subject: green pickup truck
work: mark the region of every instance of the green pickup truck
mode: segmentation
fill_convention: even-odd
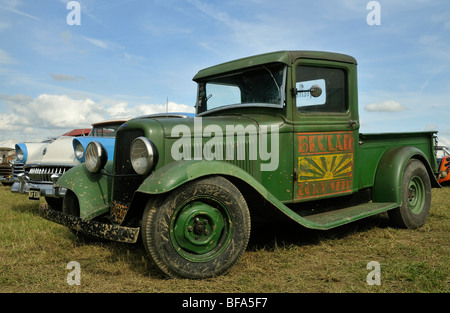
[[[385,134],[360,134],[358,112],[357,63],[353,57],[336,53],[305,51],[279,51],[236,60],[204,69],[198,72],[193,79],[197,83],[196,116],[192,118],[138,119],[129,120],[117,131],[114,161],[108,161],[105,149],[97,142],[92,142],[87,149],[85,163],[68,171],[56,181],[55,188],[66,188],[61,211],[41,206],[42,217],[67,226],[80,234],[133,243],[142,239],[149,256],[163,273],[171,277],[204,278],[222,274],[232,267],[245,251],[250,236],[251,216],[280,213],[308,228],[326,230],[386,211],[396,227],[417,228],[424,224],[430,208],[431,187],[439,187],[435,148],[436,132]]]

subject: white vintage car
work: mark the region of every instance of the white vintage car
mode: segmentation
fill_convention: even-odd
[[[54,189],[53,184],[60,176],[73,167],[81,163],[76,157],[74,152],[73,141],[76,138],[81,138],[94,137],[100,140],[102,136],[108,136],[123,124],[128,118],[107,121],[93,124],[93,129],[88,129],[74,130],[57,138],[38,143],[20,143],[15,145],[16,151],[17,161],[23,164],[23,172],[17,175],[18,180],[11,186],[11,192],[15,193],[28,194],[29,200],[39,200],[42,195],[50,206],[58,207],[62,204],[62,200],[65,190]]]

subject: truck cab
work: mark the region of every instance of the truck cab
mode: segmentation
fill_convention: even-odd
[[[196,116],[191,118],[130,119],[117,130],[114,159],[108,161],[101,145],[91,142],[86,149],[86,161],[62,175],[55,186],[66,190],[61,213],[44,207],[41,212],[44,217],[82,233],[124,242],[136,242],[140,234],[149,256],[166,275],[174,277],[203,278],[222,274],[234,265],[245,251],[250,235],[251,217],[262,211],[276,211],[308,228],[325,230],[387,211],[395,224],[400,227],[417,228],[424,224],[430,208],[431,188],[438,187],[436,157],[434,147],[435,132],[388,134],[360,134],[359,127],[356,60],[350,56],[336,53],[308,51],[279,51],[232,61],[201,70],[192,79],[197,83]]]

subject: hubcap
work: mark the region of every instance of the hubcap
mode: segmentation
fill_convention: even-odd
[[[425,187],[423,182],[418,176],[412,178],[409,184],[408,191],[408,199],[409,205],[411,212],[415,214],[419,214],[422,210],[424,206],[425,200]]]
[[[171,223],[171,230],[170,234],[172,243],[178,253],[183,257],[191,261],[206,261],[213,258],[222,252],[222,250],[226,245],[230,237],[230,231],[231,225],[229,221],[228,211],[222,204],[216,201],[205,201],[202,199],[183,204],[175,213]]]

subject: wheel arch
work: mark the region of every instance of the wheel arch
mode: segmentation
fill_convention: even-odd
[[[155,202],[159,198],[167,197],[172,191],[185,184],[192,181],[212,176],[221,176],[227,179],[240,190],[245,189],[242,193],[245,199],[248,203],[257,197],[261,200],[266,199],[269,195],[268,191],[252,176],[248,173],[240,168],[230,163],[219,161],[204,161],[206,160],[196,161],[190,160],[188,161],[174,162],[163,167],[145,179],[133,196],[125,221],[141,216],[145,208],[146,203],[153,198]]]
[[[273,214],[277,216],[286,216],[300,224],[308,228],[322,229],[320,225],[310,221],[302,217],[293,211],[267,190],[263,185],[247,172],[233,164],[221,161],[190,161],[174,162],[163,167],[148,177],[134,194],[128,211],[124,221],[126,223],[133,219],[139,219],[143,212],[148,201],[153,199],[154,201],[166,197],[175,189],[191,181],[215,175],[221,176],[227,179],[236,186],[239,190],[243,190],[242,194],[247,202],[252,218],[262,212],[263,217],[266,213]]]
[[[108,212],[111,199],[112,180],[111,176],[106,175],[102,175],[99,173],[93,174],[87,170],[85,163],[79,165],[74,167],[62,175],[55,184],[56,187],[61,188],[65,188],[75,194],[79,203],[80,209],[80,217],[85,220],[89,220],[107,212]],[[112,162],[108,162],[107,166],[107,170],[110,170],[112,166]]]
[[[425,167],[430,178],[432,187],[439,188],[440,186],[434,174],[431,166],[427,158],[423,152],[417,148],[409,146],[404,147],[397,147],[387,150],[383,155],[378,165],[375,176],[373,191],[373,201],[378,202],[395,202],[401,205],[402,199],[402,195],[401,188],[403,173],[409,160],[416,159],[420,161]]]

